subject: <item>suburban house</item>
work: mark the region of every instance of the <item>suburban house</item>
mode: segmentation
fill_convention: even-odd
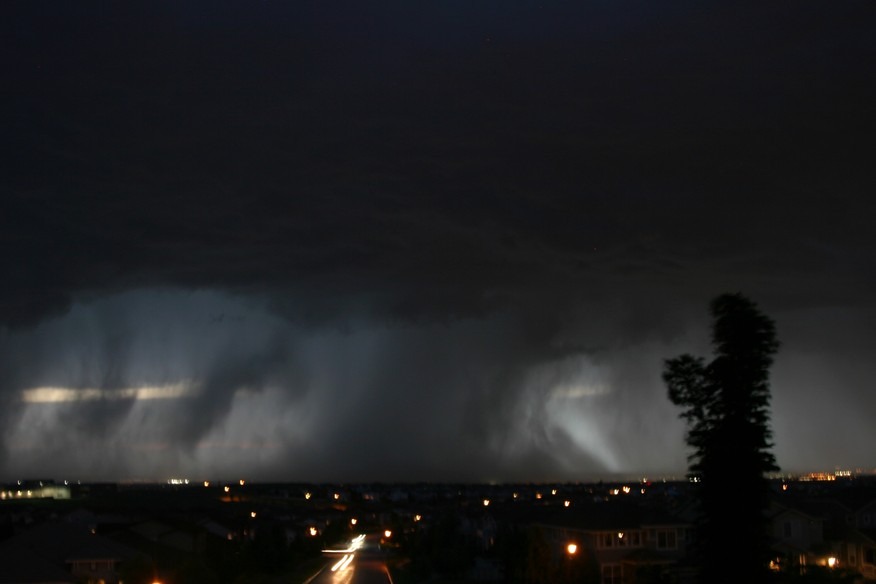
[[[776,554],[773,565],[775,569],[798,570],[805,573],[806,567],[816,565],[830,568],[845,569],[857,572],[866,580],[876,581],[876,531],[871,526],[876,514],[876,501],[868,503],[854,511],[844,504],[832,499],[803,499],[771,504],[770,510],[770,529]]]
[[[859,506],[852,513],[854,531],[845,541],[841,551],[841,557],[847,566],[859,572],[865,579],[876,581],[876,498]]]
[[[790,506],[773,503],[768,512],[772,547],[776,555],[770,566],[776,570],[803,570],[810,565],[826,565],[830,557],[836,554],[824,537],[824,515],[814,512],[808,513]]]
[[[633,503],[618,502],[580,504],[573,507],[558,509],[537,523],[552,546],[561,553],[585,555],[597,564],[602,584],[630,584],[646,581],[658,581],[687,582],[693,578],[693,571],[685,562],[689,544],[691,524],[668,513]]]
[[[47,584],[51,582],[85,582],[89,584],[116,584],[119,580],[119,570],[124,562],[140,557],[138,552],[94,533],[84,525],[49,520],[2,542],[0,546],[0,557],[15,558],[14,565],[19,582],[38,582]],[[3,584],[14,584],[6,579],[0,579]]]
[[[59,567],[46,563],[45,559],[25,547],[13,544],[3,544],[0,548],[0,584],[75,584],[75,579],[72,573]]]

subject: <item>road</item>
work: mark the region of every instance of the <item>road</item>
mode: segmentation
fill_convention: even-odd
[[[376,547],[376,543],[366,542],[363,546],[348,554],[344,553],[333,554],[331,560],[326,567],[313,577],[307,584],[393,584],[383,554]]]

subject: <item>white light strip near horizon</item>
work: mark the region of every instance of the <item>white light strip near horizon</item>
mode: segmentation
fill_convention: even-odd
[[[331,571],[334,572],[345,569],[349,566],[353,559],[354,555],[352,554],[347,554],[331,568]]]
[[[351,540],[349,546],[344,549],[323,549],[321,553],[349,553],[353,552],[361,547],[363,541],[366,535],[362,534]]]
[[[21,400],[26,403],[54,403],[105,400],[148,400],[177,399],[192,394],[194,389],[190,383],[182,382],[178,383],[153,386],[128,387],[113,389],[92,388],[40,387],[26,389],[21,392]]]

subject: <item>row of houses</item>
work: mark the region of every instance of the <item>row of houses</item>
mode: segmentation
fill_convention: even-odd
[[[568,507],[555,504],[537,507],[494,508],[475,522],[474,533],[484,538],[480,545],[486,549],[503,522],[535,526],[543,533],[557,559],[575,556],[594,563],[602,584],[636,584],[644,582],[670,582],[680,584],[696,581],[696,572],[691,558],[695,536],[693,504],[681,504],[671,508],[656,502],[612,500],[605,502],[589,502]],[[856,496],[824,497],[814,498],[777,493],[768,510],[768,522],[774,555],[770,568],[788,573],[804,573],[813,565],[857,574],[858,582],[876,581],[876,500],[873,491],[863,491]],[[500,581],[503,577],[497,570],[491,579]]]
[[[285,535],[285,545],[291,545],[312,533],[316,536],[325,529],[329,518],[319,513],[304,517],[260,518],[253,512],[243,513],[243,505],[226,505],[224,510],[214,513],[200,511],[182,514],[177,510],[156,514],[97,513],[81,507],[61,514],[47,514],[26,508],[0,508],[0,512],[7,521],[6,537],[0,540],[0,584],[120,584],[126,575],[137,574],[135,581],[177,581],[172,575],[193,557],[203,557],[211,550],[236,550],[245,542],[252,541],[259,530],[280,525]]]
[[[364,530],[401,521],[412,530],[430,530],[432,516],[455,509],[461,515],[462,527],[475,543],[478,559],[468,577],[486,581],[502,581],[507,576],[493,551],[509,527],[538,530],[557,562],[589,562],[603,584],[642,584],[648,582],[692,583],[696,575],[690,556],[695,537],[692,507],[684,494],[667,489],[660,497],[593,496],[591,491],[580,490],[581,497],[523,497],[512,491],[505,500],[480,491],[465,499],[455,498],[450,502],[433,499],[429,505],[399,497],[378,504],[367,497],[349,506],[333,493],[323,503],[310,507],[295,507],[301,512],[290,516],[288,504],[258,509],[247,502],[226,503],[209,512],[190,513],[184,524],[167,517],[132,517],[124,515],[98,514],[83,508],[37,521],[21,521],[0,542],[0,584],[56,584],[67,583],[112,584],[119,581],[125,565],[153,562],[158,554],[202,554],[209,541],[236,543],[253,537],[261,529],[283,527],[287,545],[322,532],[332,525],[349,525],[354,518]],[[812,565],[858,572],[861,581],[876,581],[876,492],[865,489],[815,496],[778,492],[771,504],[768,517],[774,552],[773,569],[803,573]]]
[[[774,501],[770,509],[770,525],[774,548],[777,553],[776,567],[792,570],[805,571],[807,566],[817,565],[858,572],[863,580],[876,581],[876,499],[857,504],[830,498],[822,499],[795,499]]]

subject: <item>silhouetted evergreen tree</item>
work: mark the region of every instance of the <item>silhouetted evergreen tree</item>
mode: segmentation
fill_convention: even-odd
[[[684,355],[666,361],[663,376],[670,400],[684,409],[680,415],[688,424],[686,439],[694,451],[689,458],[691,475],[698,480],[699,517],[697,539],[702,581],[710,584],[752,582],[762,582],[768,579],[769,542],[765,515],[769,497],[768,472],[777,469],[771,447],[771,432],[769,426],[769,369],[779,346],[773,321],[759,311],[755,303],[740,294],[724,294],[711,302],[713,359],[708,365],[702,358]]]

